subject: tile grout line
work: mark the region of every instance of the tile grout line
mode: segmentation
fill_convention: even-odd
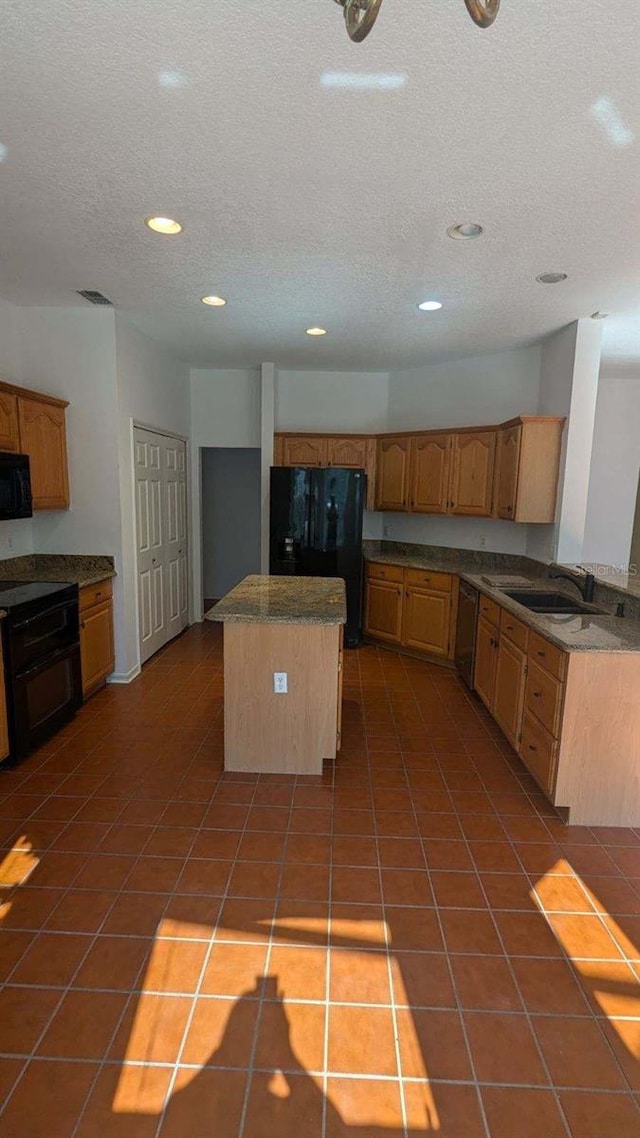
[[[486,1137],[491,1138],[489,1125],[481,1093],[474,1060],[464,1019],[463,1011],[448,950],[443,925],[437,905],[435,911],[444,952],[449,977],[456,1002],[458,1018],[463,1036],[477,1101]],[[421,842],[425,868],[432,894],[435,898],[432,883],[431,873],[424,846]],[[418,833],[420,833],[417,814],[412,796],[412,811]],[[413,692],[409,676],[407,677],[409,690]],[[424,729],[429,730],[422,715]],[[419,709],[419,703],[416,698],[416,704]]]

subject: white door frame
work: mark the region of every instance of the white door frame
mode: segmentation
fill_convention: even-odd
[[[133,506],[132,515],[132,529],[131,538],[134,550],[135,584],[134,594],[135,604],[135,626],[137,630],[137,675],[141,669],[140,638],[139,632],[140,622],[139,589],[137,567],[137,512],[135,456],[135,432],[136,428],[184,443],[185,450],[186,500],[185,512],[187,560],[186,574],[187,590],[187,612],[191,624],[191,598],[192,594],[191,577],[192,546],[191,505],[191,475],[190,454],[191,448],[188,436],[135,418],[130,419],[131,497]]]

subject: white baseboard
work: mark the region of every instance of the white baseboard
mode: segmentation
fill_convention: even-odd
[[[125,673],[121,673],[115,672],[107,679],[107,683],[112,684],[128,684],[141,673],[141,665],[136,665]]]

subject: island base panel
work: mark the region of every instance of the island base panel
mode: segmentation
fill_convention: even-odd
[[[225,771],[321,775],[323,759],[335,759],[337,750],[339,667],[341,625],[330,625],[230,623],[224,625],[224,687]],[[274,672],[287,672],[288,694],[274,694]]]

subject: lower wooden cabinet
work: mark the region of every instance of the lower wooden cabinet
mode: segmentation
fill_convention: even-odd
[[[0,761],[8,757],[9,751],[8,722],[7,710],[4,683],[4,667],[2,641],[0,636],[0,678],[2,681],[0,688]]]
[[[530,772],[545,792],[552,797],[554,787],[557,750],[557,741],[537,720],[533,715],[525,712],[522,724],[521,738],[518,749],[520,756]]]
[[[452,659],[457,611],[458,580],[450,574],[402,567],[397,565],[371,562],[367,566],[366,597],[364,631],[367,636],[403,647],[412,652],[443,659]]]
[[[114,669],[115,663],[113,624],[113,611],[110,580],[97,587],[89,586],[80,591],[80,637],[83,695],[85,699],[105,682]]]
[[[403,596],[404,589],[401,583],[370,578],[366,582],[365,622],[365,632],[379,639],[398,644],[401,642],[402,626]]]
[[[402,642],[404,646],[427,652],[431,654],[447,657],[450,651],[451,629],[451,612],[452,600],[451,593],[438,592],[409,585],[405,591]]]
[[[493,710],[495,690],[497,663],[498,635],[496,627],[482,616],[478,621],[476,635],[474,688],[489,710]]]
[[[524,699],[524,694],[527,669],[527,652],[508,639],[505,635],[501,635],[498,647],[496,667],[493,709],[493,716],[513,746],[517,749],[519,741]]]

